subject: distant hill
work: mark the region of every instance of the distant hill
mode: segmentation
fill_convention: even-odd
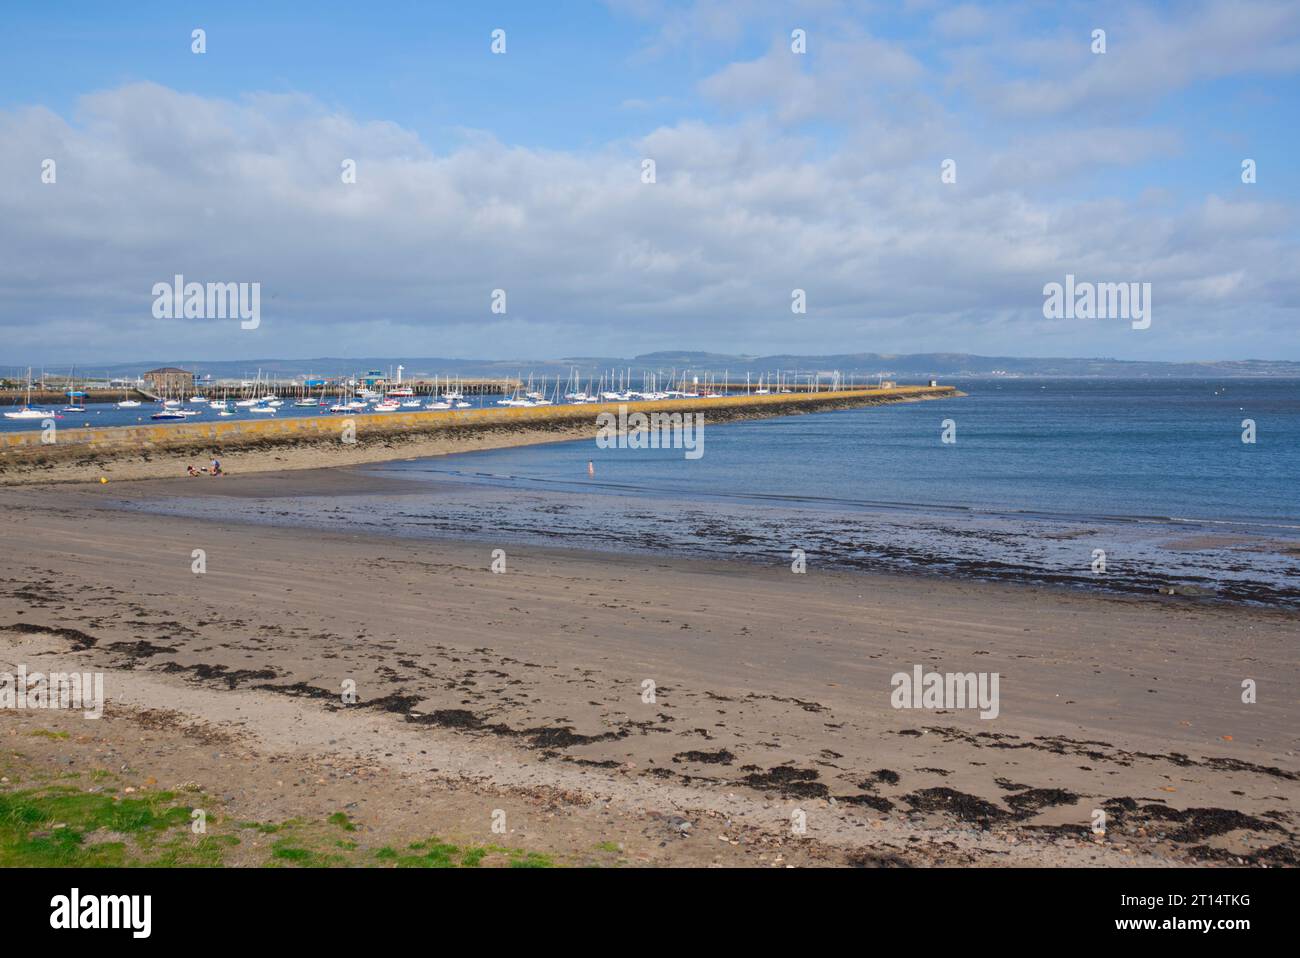
[[[211,361],[166,357],[139,362],[104,365],[77,363],[77,375],[88,377],[133,375],[154,367],[174,365],[219,379],[252,379],[260,369],[264,377],[287,379],[311,374],[330,377],[347,376],[375,368],[387,373],[402,364],[405,378],[424,378],[436,375],[456,375],[468,377],[567,376],[575,368],[582,377],[610,370],[631,370],[637,378],[644,372],[729,373],[733,379],[776,372],[797,373],[836,371],[861,378],[882,376],[901,380],[979,378],[996,376],[1116,378],[1300,378],[1300,362],[1257,360],[1187,362],[1154,362],[1093,358],[1044,358],[994,357],[960,353],[791,355],[747,356],[695,351],[661,351],[630,357],[571,357],[556,359],[523,358],[507,360],[465,359],[434,357],[325,357],[309,359],[260,358],[237,361]],[[0,371],[14,378],[24,377],[26,365]],[[66,373],[66,368],[48,367],[49,373]]]

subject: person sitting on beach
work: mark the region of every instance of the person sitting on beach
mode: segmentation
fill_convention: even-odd
[[[212,477],[224,475],[223,474],[220,461],[214,457],[211,461],[209,471]]]
[[[195,477],[201,475],[195,468],[192,464],[187,466],[187,472],[190,477]]]

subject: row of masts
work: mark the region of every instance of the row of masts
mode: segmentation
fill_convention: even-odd
[[[583,375],[575,367],[563,381],[556,376],[556,387],[563,386],[566,395],[579,394],[603,396],[607,393],[628,394],[670,393],[689,396],[835,391],[846,389],[878,388],[886,383],[883,374],[869,377],[855,374],[846,375],[838,371],[808,372],[779,370],[756,374],[746,371],[744,381],[733,380],[728,370],[695,374],[691,370],[643,371],[638,375],[630,368],[606,369],[598,375],[591,373]],[[534,375],[529,373],[526,380],[520,375],[519,382],[526,395],[535,392]],[[542,376],[540,393],[545,394],[549,377]]]
[[[168,386],[166,398],[189,398],[177,395],[183,391],[210,398],[245,399],[271,395],[291,399],[326,398],[343,392],[391,394],[459,398],[467,392],[539,399],[631,397],[696,397],[865,389],[889,384],[882,374],[871,376],[830,371],[808,372],[796,370],[750,371],[733,379],[729,370],[696,372],[684,369],[634,371],[633,367],[609,368],[597,373],[571,368],[567,375],[541,375],[519,372],[514,379],[488,380],[436,375],[431,379],[403,380],[400,366],[396,374],[367,386],[360,376],[345,379],[309,376],[289,381],[272,379],[259,370],[255,379],[232,382],[221,381]],[[28,371],[27,386],[46,385],[44,372],[37,381]],[[69,388],[76,381],[68,376]]]
[[[728,370],[695,374],[691,370],[643,371],[638,375],[630,368],[605,370],[599,374],[581,374],[575,367],[564,377],[521,372],[512,380],[499,381],[501,395],[558,401],[564,398],[616,395],[662,395],[698,397],[737,394],[759,394],[832,391],[871,388],[883,384],[883,377],[847,376],[837,371],[809,373],[779,370],[763,373],[746,372],[743,381],[732,379]],[[284,398],[322,398],[348,391],[365,392],[364,385],[325,380],[281,383],[259,377],[254,382],[231,385],[215,384],[196,388],[205,393],[219,393],[230,398],[254,398],[272,391]],[[434,376],[432,380],[390,380],[373,388],[376,393],[407,391],[412,395],[460,397],[466,391],[461,378]],[[476,386],[484,381],[474,380]]]

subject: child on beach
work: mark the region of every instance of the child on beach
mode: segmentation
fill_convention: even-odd
[[[200,474],[195,468],[192,464],[187,466],[187,472],[188,476],[193,477],[199,476]]]

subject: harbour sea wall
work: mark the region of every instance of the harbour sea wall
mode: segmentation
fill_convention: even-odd
[[[222,459],[226,472],[243,473],[364,463],[595,436],[600,413],[618,414],[620,407],[643,413],[702,413],[706,424],[816,412],[844,408],[946,398],[963,395],[951,386],[902,386],[889,388],[632,402],[524,407],[491,407],[463,410],[317,415],[253,420],[187,422],[152,425],[58,429],[51,434],[39,428],[0,434],[0,484],[170,477],[184,473],[186,462],[203,467],[212,455]]]

